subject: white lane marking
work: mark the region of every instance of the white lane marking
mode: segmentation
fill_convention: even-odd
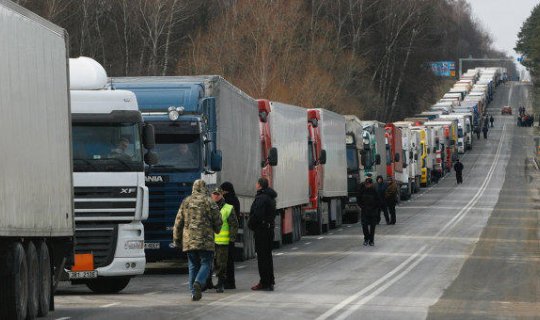
[[[113,306],[120,305],[120,302],[113,302],[115,303],[111,303],[104,305],[100,306],[100,308],[108,308]]]
[[[72,318],[70,317],[63,317],[55,319],[56,320],[69,320]]]
[[[360,300],[339,316],[337,319],[344,319],[361,307],[373,298],[409,273],[415,267],[427,257],[426,250],[428,246],[424,245],[411,256],[395,268],[379,279],[367,287],[351,296],[329,310],[315,319],[317,320],[325,320],[344,309],[348,305],[368,292],[380,285],[382,286],[367,296]],[[446,224],[434,237],[437,237],[458,223],[474,205],[479,199],[486,189],[497,166],[501,151],[506,131],[506,123],[504,124],[496,154],[490,169],[487,174],[481,187],[475,195],[459,213]],[[402,271],[408,264],[418,258],[418,260],[413,262],[409,267]],[[397,276],[391,280],[390,278],[395,275]],[[387,283],[383,283],[388,279],[390,279]]]
[[[351,228],[353,226],[349,225],[348,224],[347,228]]]
[[[316,239],[320,240],[325,238],[324,237],[319,237]]]
[[[276,256],[280,256],[284,254],[283,252],[280,252],[275,254]]]
[[[244,265],[239,265],[241,266],[237,266],[236,269],[242,269],[247,267]]]
[[[308,242],[304,243],[304,245],[308,245],[312,243],[313,242]]]

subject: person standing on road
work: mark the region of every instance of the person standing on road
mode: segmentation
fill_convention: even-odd
[[[222,222],[223,222],[220,232],[215,235],[215,272],[218,278],[218,282],[216,288],[216,292],[221,293],[223,292],[227,274],[228,249],[231,242],[234,243],[238,230],[238,221],[236,217],[235,211],[233,206],[226,203],[223,197],[223,192],[219,187],[212,192],[211,198],[218,206],[220,210]],[[209,276],[211,283],[211,273]]]
[[[384,196],[385,202],[387,206],[390,216],[390,220],[387,219],[387,224],[392,225],[396,225],[396,207],[398,199],[399,193],[399,189],[397,184],[392,177],[388,177],[387,180],[388,181],[386,190]]]
[[[464,167],[462,163],[457,159],[454,165],[454,168],[456,175],[457,184],[461,184],[463,183],[463,179],[462,174]]]
[[[236,289],[235,280],[235,266],[234,262],[235,256],[235,242],[231,241],[229,245],[228,253],[226,277],[224,289]],[[226,203],[233,206],[238,222],[241,218],[240,213],[240,203],[235,193],[234,187],[231,182],[223,182],[220,186],[223,192],[223,196]]]
[[[377,224],[381,205],[381,201],[371,178],[367,178],[363,186],[360,187],[358,199],[358,203],[361,209],[361,220],[364,237],[364,246],[371,245],[369,246],[374,246],[375,229]]]
[[[490,115],[489,122],[490,120],[491,127],[494,127],[494,119],[493,115]]]
[[[214,238],[214,234],[221,232],[222,222],[221,215],[217,204],[209,198],[205,182],[200,179],[194,182],[191,196],[185,198],[181,205],[177,214],[173,231],[173,242],[178,247],[182,246],[184,252],[187,254],[189,267],[189,285],[192,295],[192,301],[199,301],[202,297],[202,285],[206,283],[210,272],[213,260],[215,247]]]
[[[484,138],[485,139],[487,139],[488,130],[487,123],[483,128],[482,130]]]
[[[383,213],[387,224],[391,223],[388,215],[388,210],[385,199],[385,194],[387,187],[386,182],[385,184],[384,179],[380,174],[376,179],[377,184],[376,186],[378,195],[381,200],[381,204],[378,217],[378,224],[380,224],[381,218],[381,210]]]
[[[254,285],[251,289],[256,290],[273,291],[275,283],[272,254],[274,235],[274,231],[276,211],[276,200],[277,194],[273,189],[269,187],[269,181],[265,178],[259,178],[256,184],[257,193],[254,201],[251,207],[248,223],[248,227],[254,231],[255,247],[257,257],[260,280],[258,284]]]
[[[476,126],[474,130],[477,136],[478,141],[480,138],[481,131],[479,126]]]

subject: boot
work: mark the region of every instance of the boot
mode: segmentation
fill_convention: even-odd
[[[224,291],[224,279],[220,278],[218,280],[217,286],[214,288],[216,288],[216,292],[219,293],[223,293]]]

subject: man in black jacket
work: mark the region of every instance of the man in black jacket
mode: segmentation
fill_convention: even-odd
[[[227,289],[236,289],[235,282],[235,269],[234,262],[236,249],[235,248],[235,243],[232,241],[229,245],[228,254],[226,277],[224,288]],[[224,198],[226,203],[232,205],[237,216],[238,221],[242,220],[240,213],[240,203],[235,193],[234,187],[231,182],[223,182],[220,187],[224,193]]]
[[[462,163],[457,159],[454,165],[454,170],[456,174],[457,185],[458,184],[462,184],[463,182],[463,178],[462,174],[464,167]]]
[[[264,178],[259,178],[256,184],[257,193],[250,210],[250,215],[248,223],[248,227],[254,231],[255,245],[255,249],[257,253],[258,266],[260,277],[260,282],[251,288],[253,290],[273,291],[275,283],[273,268],[272,252],[274,233],[274,221],[276,214],[276,200],[277,194],[273,189],[269,188],[269,184],[268,180]]]
[[[374,238],[376,225],[380,216],[379,212],[381,205],[381,200],[371,178],[367,178],[364,184],[359,188],[358,193],[357,201],[361,209],[361,220],[364,237],[364,246],[371,245],[369,246],[374,246]]]

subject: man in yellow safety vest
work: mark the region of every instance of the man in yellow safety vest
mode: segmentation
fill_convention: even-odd
[[[238,230],[238,221],[233,206],[226,203],[223,197],[223,192],[219,187],[212,192],[211,196],[218,206],[220,210],[223,223],[219,233],[215,235],[215,272],[218,279],[218,283],[216,287],[216,292],[221,293],[224,291],[224,286],[226,278],[229,244],[234,243]]]

